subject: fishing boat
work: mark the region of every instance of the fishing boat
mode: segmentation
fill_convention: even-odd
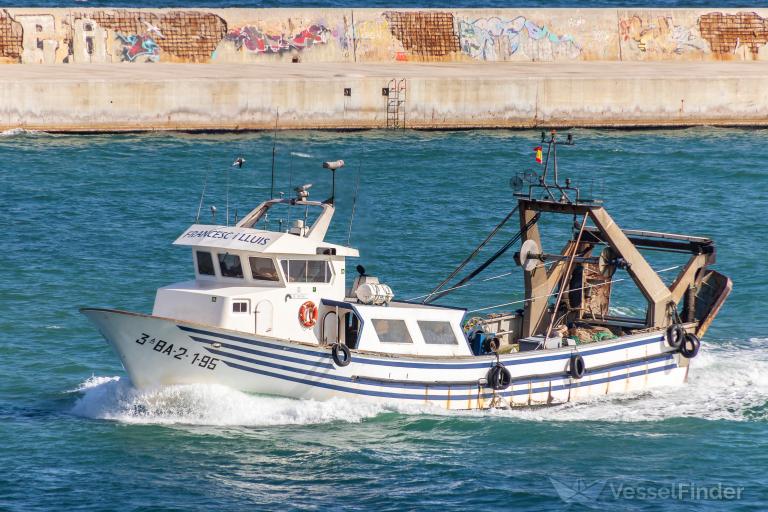
[[[541,137],[547,153],[540,172],[512,178],[517,204],[475,250],[433,291],[418,300],[395,300],[393,290],[359,265],[348,288],[346,258],[359,258],[357,249],[324,241],[335,211],[335,177],[343,161],[323,163],[333,176],[333,193],[324,202],[309,199],[310,185],[295,188],[295,197],[269,198],[232,225],[208,225],[195,222],[173,244],[190,248],[195,279],[158,288],[152,314],[93,308],[82,309],[118,355],[133,385],[138,388],[199,383],[218,384],[253,393],[321,400],[337,397],[403,404],[423,404],[448,409],[481,409],[553,405],[610,394],[626,393],[655,386],[684,386],[704,335],[733,287],[729,278],[708,267],[715,263],[715,243],[706,237],[621,229],[598,199],[588,198],[568,180],[558,180],[557,145],[574,144],[571,136],[562,142],[554,131]],[[482,316],[468,314],[464,308],[433,304],[437,299],[465,285],[512,247],[523,278],[524,298],[509,304],[519,309]],[[633,285],[643,295],[643,315],[619,315],[612,302],[611,286],[621,279]],[[519,230],[498,251],[454,285],[450,282],[474,259],[507,222],[519,220]],[[542,216],[572,217],[561,252],[545,252],[540,225]],[[645,257],[656,251],[686,255],[674,279],[668,285]]]

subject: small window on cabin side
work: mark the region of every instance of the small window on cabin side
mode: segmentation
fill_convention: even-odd
[[[272,259],[260,257],[250,257],[249,260],[253,280],[275,281],[279,281],[277,270]]]
[[[373,319],[372,322],[380,342],[385,343],[413,343],[412,339],[406,325],[404,320],[388,319]]]
[[[221,274],[224,277],[243,278],[243,272],[239,256],[234,254],[224,253],[226,254],[218,254],[218,257]]]
[[[233,305],[233,309],[232,307],[234,313],[248,313],[248,302],[246,301],[234,301],[232,305]]]
[[[214,276],[215,274],[214,266],[211,254],[209,252],[201,251],[196,251],[197,267],[199,275],[209,275]]]
[[[320,283],[327,283],[331,281],[332,273],[329,262],[324,260],[282,260],[281,264],[289,282]]]
[[[449,322],[441,321],[427,321],[419,320],[417,322],[425,341],[427,344],[450,345],[457,345],[458,341]]]

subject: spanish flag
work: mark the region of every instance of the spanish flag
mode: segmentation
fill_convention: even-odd
[[[534,148],[535,154],[535,158],[537,163],[542,164],[543,162],[542,146],[538,146]]]

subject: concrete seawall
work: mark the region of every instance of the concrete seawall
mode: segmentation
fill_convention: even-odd
[[[281,128],[437,128],[570,126],[613,126],[768,125],[768,9],[489,9],[483,10],[383,9],[34,9],[0,9],[0,130],[19,128],[54,131],[271,129],[279,111]]]
[[[337,64],[329,71],[329,64],[274,64],[259,66],[223,65],[217,67],[181,64],[35,66],[31,65],[4,66],[0,82],[0,129],[17,128],[57,131],[266,129],[274,126],[276,111],[280,117],[280,128],[381,128],[393,123],[392,114],[388,113],[389,97],[384,95],[394,76],[406,86],[398,117],[401,126],[416,128],[515,127],[560,125],[604,126],[768,125],[768,95],[764,94],[768,76],[768,63],[621,63],[597,62],[544,64],[519,63],[371,64]]]

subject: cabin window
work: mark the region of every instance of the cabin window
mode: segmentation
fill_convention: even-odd
[[[388,319],[372,319],[372,323],[381,343],[413,343],[412,339],[406,325],[404,320]]]
[[[441,321],[427,321],[419,320],[417,323],[424,339],[427,344],[452,345],[457,345],[458,341],[449,322]]]
[[[218,257],[221,274],[224,277],[243,278],[243,272],[239,256],[234,254],[224,253],[226,254],[218,254]]]
[[[253,280],[275,281],[279,281],[278,274],[273,260],[269,258],[257,257],[250,257],[249,260]]]
[[[214,266],[211,254],[209,252],[201,251],[196,251],[197,268],[200,275],[209,275],[214,276],[215,274]]]
[[[281,260],[281,264],[289,282],[314,283],[327,283],[331,281],[332,273],[329,262],[324,260]]]
[[[232,305],[233,307],[232,309],[234,313],[248,313],[248,301],[234,301]]]

